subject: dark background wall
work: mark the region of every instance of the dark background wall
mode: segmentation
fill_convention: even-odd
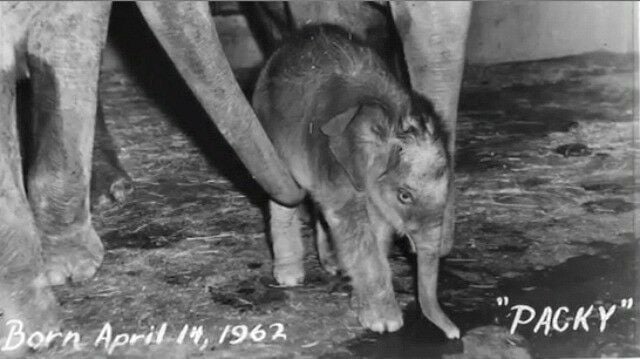
[[[467,62],[472,63],[494,63],[546,59],[602,50],[620,53],[630,53],[633,49],[633,3],[629,1],[550,1],[500,2],[477,2],[474,6],[467,45]]]

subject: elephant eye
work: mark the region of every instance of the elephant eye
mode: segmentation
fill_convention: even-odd
[[[401,188],[401,189],[398,190],[398,194],[397,197],[400,202],[404,204],[409,204],[413,202],[413,197],[411,193],[406,190]]]

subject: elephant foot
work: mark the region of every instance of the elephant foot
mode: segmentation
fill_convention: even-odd
[[[101,210],[112,207],[117,204],[124,203],[126,199],[133,191],[133,182],[127,173],[122,169],[107,163],[99,163],[96,161],[93,165],[91,185],[91,205],[93,210]]]
[[[338,275],[340,269],[337,258],[334,251],[329,252],[320,255],[320,262],[323,269],[328,273],[332,275]]]
[[[403,325],[403,320],[402,313],[392,293],[391,295],[384,295],[383,298],[374,298],[362,296],[353,298],[357,304],[355,305],[359,321],[363,327],[378,333],[389,332],[394,332],[400,329]]]
[[[35,276],[31,274],[19,275],[12,273],[11,280],[0,280],[0,357],[22,357],[31,349],[45,349],[49,343],[33,342],[27,340],[32,333],[39,332],[46,336],[49,331],[57,331],[59,327],[59,322],[57,318],[58,305],[44,275]]]
[[[274,277],[280,286],[286,287],[290,287],[302,285],[304,281],[304,270],[303,263],[301,260],[300,262],[284,264],[275,264],[273,271]]]
[[[77,232],[69,236],[54,238],[48,237],[43,242],[43,256],[45,264],[45,270],[46,276],[50,285],[60,285],[65,284],[68,278],[75,282],[80,282],[91,278],[96,272],[102,261],[104,253],[104,249],[100,239],[92,226],[89,226],[85,229]]]

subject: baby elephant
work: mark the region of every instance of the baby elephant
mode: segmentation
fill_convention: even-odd
[[[261,72],[253,97],[254,108],[264,128],[299,185],[309,193],[324,218],[316,226],[320,259],[327,270],[336,271],[335,261],[327,239],[327,230],[337,254],[338,265],[352,278],[354,308],[362,325],[376,332],[397,331],[403,324],[402,314],[395,299],[387,256],[394,232],[408,237],[417,254],[420,303],[424,314],[451,338],[459,338],[459,330],[440,309],[436,293],[439,257],[450,250],[450,244],[440,242],[443,214],[451,183],[451,173],[443,138],[429,103],[402,86],[390,72],[381,58],[370,48],[359,43],[349,34],[335,27],[319,26],[306,29],[275,52]],[[297,208],[290,208],[270,201],[270,222],[274,256],[274,276],[281,285],[292,286],[302,283],[304,277],[303,260],[304,251]]]

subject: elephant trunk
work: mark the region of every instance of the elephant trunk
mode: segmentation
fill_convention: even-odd
[[[439,263],[439,256],[433,249],[418,248],[417,252],[418,274],[417,272],[418,290],[418,295],[423,314],[433,323],[441,329],[449,339],[455,339],[460,337],[460,331],[456,325],[452,322],[442,310],[438,302],[437,295],[437,291]]]
[[[285,205],[293,205],[301,201],[305,194],[297,185],[276,152],[236,81],[224,53],[209,11],[208,2],[163,2],[159,1],[141,2],[137,4],[145,20],[204,109],[259,184],[277,201]]]

